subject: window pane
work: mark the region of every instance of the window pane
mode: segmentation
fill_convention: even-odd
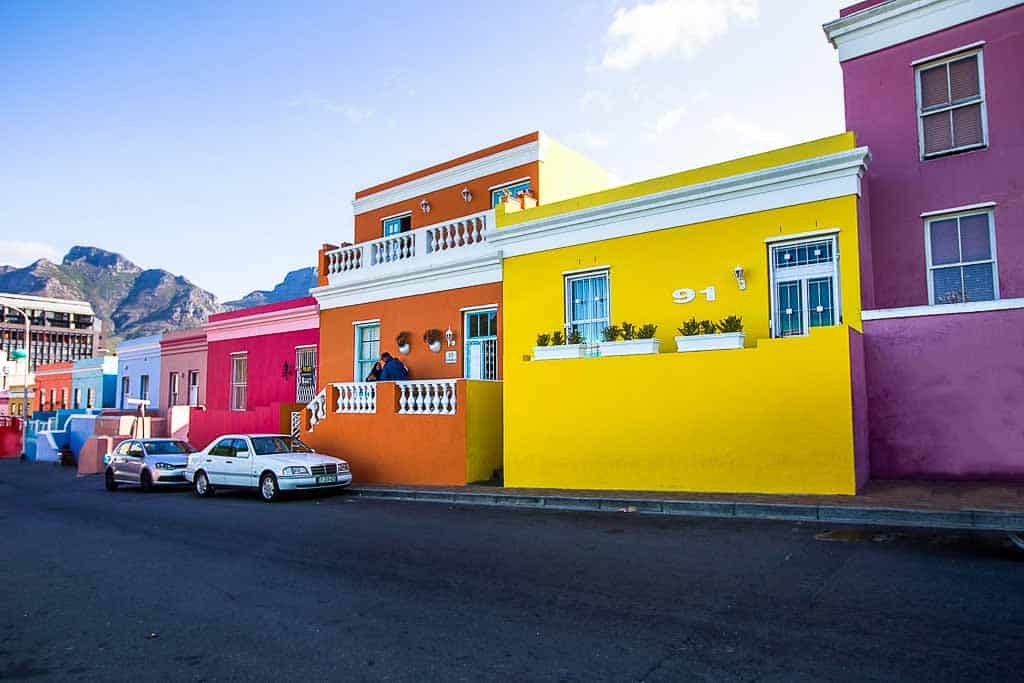
[[[958,108],[953,111],[954,146],[958,147],[979,144],[983,143],[983,135],[981,117],[981,103]]]
[[[568,292],[571,299],[569,307],[570,315],[569,325],[571,330],[578,330],[582,335],[587,343],[600,341],[600,331],[609,324],[608,317],[608,277],[605,273],[595,276],[576,278],[569,281]]]
[[[791,336],[803,334],[802,301],[800,282],[784,282],[777,285],[777,300],[778,308],[776,315],[778,321],[777,328],[779,336]]]
[[[930,223],[931,243],[931,265],[941,265],[960,262],[960,256],[957,232],[957,219],[948,219],[946,220],[934,221]]]
[[[977,214],[960,218],[960,234],[962,254],[962,261],[967,262],[985,260],[992,258],[991,252],[989,222],[989,214]]]
[[[934,299],[936,304],[960,303],[964,301],[962,289],[961,270],[958,266],[950,268],[937,269],[932,272]]]
[[[986,301],[995,299],[994,284],[994,269],[992,264],[979,264],[963,267],[963,277],[966,301]]]
[[[826,240],[785,247],[775,247],[775,268],[782,268],[831,262],[833,258],[833,241]]]
[[[832,277],[808,280],[809,327],[824,326],[834,325],[834,311],[832,287]]]
[[[921,103],[923,109],[949,103],[946,64],[920,71]]]
[[[496,311],[490,311],[488,314],[488,332],[489,336],[497,336],[497,315]]]
[[[973,56],[950,63],[949,68],[951,99],[954,102],[980,96],[980,89],[977,54]]]
[[[951,112],[944,111],[939,113],[926,116],[923,119],[924,146],[926,154],[943,151],[952,148],[951,117]]]

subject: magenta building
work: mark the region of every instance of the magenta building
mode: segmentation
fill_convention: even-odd
[[[315,298],[307,297],[210,316],[205,329],[207,348],[205,406],[191,409],[189,437],[194,446],[201,448],[223,433],[280,433],[289,431],[291,416],[312,399],[315,394],[319,337],[319,311]]]
[[[864,263],[864,331],[870,425],[871,475],[878,478],[1024,479],[1024,164],[1024,2],[1004,0],[867,0],[846,8],[824,30],[839,54],[844,80],[846,125],[873,154],[865,185],[870,221],[870,260]]]

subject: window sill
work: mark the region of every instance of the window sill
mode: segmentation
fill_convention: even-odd
[[[862,320],[867,321],[912,317],[960,314],[978,312],[1024,309],[1024,298],[1012,298],[978,302],[943,304],[884,309],[866,310],[862,312]]]
[[[984,144],[967,146],[943,151],[926,154],[920,157],[920,161],[923,162],[975,152],[985,151],[989,149],[989,145],[986,143]]]

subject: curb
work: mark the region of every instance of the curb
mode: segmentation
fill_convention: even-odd
[[[364,498],[527,509],[547,509],[556,511],[629,512],[649,515],[813,522],[989,531],[1024,531],[1024,512],[989,510],[944,510],[940,511],[897,508],[731,502],[726,501],[635,499],[559,496],[539,496],[441,491],[393,488],[349,488],[349,494]]]

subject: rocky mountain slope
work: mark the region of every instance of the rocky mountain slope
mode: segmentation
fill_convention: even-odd
[[[195,285],[185,278],[161,269],[144,270],[120,254],[93,247],[74,246],[59,264],[43,259],[23,268],[0,265],[0,291],[89,301],[104,324],[104,338],[111,349],[119,340],[196,326],[203,323],[209,314],[305,296],[316,281],[315,268],[306,268],[288,273],[283,281],[271,290],[257,290],[235,301],[221,304],[213,294]]]

